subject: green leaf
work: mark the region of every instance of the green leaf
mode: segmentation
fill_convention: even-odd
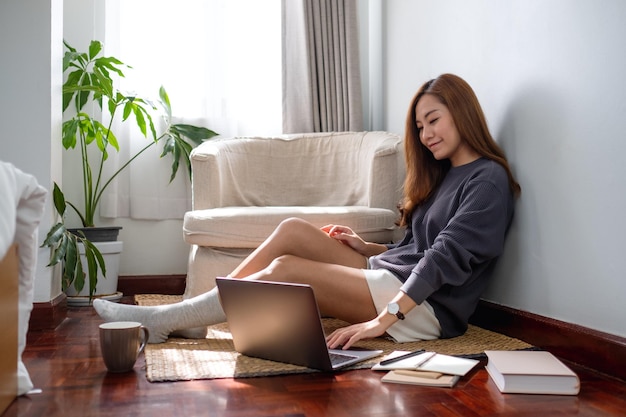
[[[102,275],[106,277],[106,269],[105,265],[104,260],[100,252],[96,246],[86,239],[84,239],[83,243],[85,250],[85,255],[87,260],[88,268],[89,285],[90,293],[90,298],[95,292],[98,276],[98,268],[102,269]]]
[[[87,115],[81,113],[81,118],[79,122],[79,130],[82,136],[80,141],[84,140],[85,144],[89,145],[91,143],[96,139],[97,128],[94,124],[94,120]]]
[[[165,156],[169,153],[173,152],[176,145],[176,142],[174,138],[171,134],[166,134],[162,139],[161,137],[161,141],[163,141],[163,148],[162,152],[160,156],[161,158]]]
[[[99,54],[102,49],[102,44],[101,42],[96,40],[92,40],[89,47],[89,59],[92,60]]]
[[[83,74],[83,70],[77,70],[70,73],[67,78],[63,86],[63,100],[62,111],[65,111],[71,102],[74,95],[76,91],[75,89],[79,84],[81,78]]]
[[[192,125],[186,124],[175,124],[169,127],[173,130],[190,139],[197,144],[201,143],[204,140],[209,139],[218,135],[217,133],[209,129]]]
[[[66,230],[65,225],[61,222],[54,224],[48,232],[46,237],[44,241],[40,247],[55,247],[60,242],[64,235]]]
[[[191,178],[191,168],[189,156],[193,148],[191,144],[188,143],[175,131],[170,130],[170,134],[163,139],[164,141],[163,150],[161,154],[161,158],[171,153],[172,160],[170,182],[171,183],[177,174],[181,160],[186,164],[190,180]]]
[[[76,133],[79,127],[80,123],[75,117],[63,123],[62,128],[62,144],[65,149],[75,148],[77,142]]]
[[[124,122],[128,117],[129,117],[133,110],[133,104],[131,101],[127,101],[124,106],[122,118]]]
[[[63,280],[64,284],[64,290],[68,288],[73,283],[76,281],[77,272],[77,268],[79,268],[78,275],[82,277],[82,265],[80,262],[78,251],[77,242],[75,237],[70,237],[66,246],[66,253],[64,259],[64,267],[65,267]]]
[[[108,102],[108,109],[109,113],[111,116],[113,118],[116,111],[120,104],[120,101],[112,98],[109,98],[107,104]]]
[[[153,141],[156,143],[158,139],[157,140],[157,135],[156,131],[152,118],[149,113],[146,112],[147,119],[148,121],[148,125],[150,128],[150,129],[152,136]]]
[[[67,287],[72,284],[77,292],[81,292],[84,287],[85,281],[85,275],[82,263],[79,257],[77,261],[72,269],[66,268],[65,273],[67,277],[67,283],[68,283]]]
[[[120,150],[119,144],[116,137],[112,131],[107,129],[107,139],[109,144],[119,152]]]
[[[193,148],[190,144],[180,139],[179,145],[180,151],[179,160],[181,160],[185,163],[187,170],[190,181],[192,177],[191,164],[190,155]],[[170,182],[174,179],[171,177]]]
[[[64,195],[60,188],[58,186],[56,182],[54,183],[53,192],[53,199],[55,208],[58,214],[62,217],[64,216],[66,208],[66,203]]]
[[[99,149],[100,149],[102,156],[103,161],[108,159],[107,143],[106,138],[102,131],[98,129],[95,133],[95,140]]]
[[[81,110],[85,105],[89,98],[89,96],[92,90],[91,86],[92,87],[89,76],[86,76],[81,78],[79,82],[79,86],[82,87],[77,91],[76,104],[77,110]]]
[[[66,48],[70,51],[72,52],[76,52],[76,49],[72,47],[64,40],[63,39],[63,43]]]
[[[107,152],[107,148],[109,145],[113,146],[119,153],[119,144],[114,134],[105,126],[100,122],[96,120],[93,120],[93,125],[95,134],[95,138],[97,142],[98,147],[104,155],[103,154],[104,158],[108,157]]]
[[[171,112],[171,105],[168,94],[163,86],[161,86],[159,90],[159,96],[162,104],[166,112],[166,114],[167,120],[171,120],[172,113]]]
[[[68,68],[73,67],[81,67],[75,63],[80,58],[80,54],[76,52],[77,51],[73,49],[65,52],[63,59],[63,72],[65,72]]]
[[[133,111],[135,115],[136,122],[142,133],[144,137],[147,137],[147,129],[146,120],[144,116],[143,110],[144,109],[139,106],[133,104]]]
[[[102,271],[102,275],[106,278],[106,265],[103,256],[97,246],[96,246],[91,242],[86,239],[82,242],[88,246],[89,247],[93,254],[99,269]]]
[[[117,66],[124,66],[130,68],[122,62],[116,58],[112,57],[102,57],[95,60],[94,65],[100,69],[100,70],[108,72],[109,71],[113,71],[119,75],[120,77],[124,78],[125,76],[122,70]]]
[[[69,73],[65,82],[63,85],[64,89],[72,87],[76,87],[80,85],[80,82],[82,77],[84,73],[84,71],[80,69],[70,72]]]
[[[53,266],[64,260],[67,249],[67,246],[65,236],[63,236],[59,244],[55,247],[51,253],[51,257],[47,266]]]
[[[75,236],[73,235],[68,231],[67,233],[71,235],[72,236],[69,236],[67,240],[68,240],[65,259],[66,262],[74,263],[77,261],[78,257],[78,253],[77,240]]]
[[[94,85],[98,86],[102,95],[110,98],[114,98],[114,93],[113,82],[105,68],[97,68],[97,70],[93,73],[95,77],[96,81],[94,81]]]

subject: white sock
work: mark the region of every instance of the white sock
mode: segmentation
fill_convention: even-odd
[[[98,299],[94,300],[93,306],[97,313],[107,322],[116,321],[134,321],[142,323],[150,332],[149,343],[161,343],[167,340],[168,336],[176,330],[203,327],[219,323],[225,322],[226,318],[221,305],[217,287],[205,293],[197,296],[174,304],[155,306],[141,306],[121,304]]]

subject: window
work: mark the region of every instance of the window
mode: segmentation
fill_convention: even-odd
[[[134,68],[126,72],[120,88],[128,91],[130,86],[143,96],[157,97],[161,84],[167,90],[176,122],[197,124],[210,128],[224,137],[245,135],[268,136],[282,133],[281,48],[281,0],[106,0],[105,53],[119,58]],[[118,184],[103,200],[102,215],[106,217],[129,217],[143,219],[181,218],[190,205],[188,184],[169,185],[169,162],[157,160],[160,149],[152,149],[154,156],[142,156],[130,166],[128,175],[119,177]],[[129,141],[125,147],[129,149],[140,146],[143,139],[118,136],[119,141]],[[179,175],[175,182],[181,182],[184,175]]]

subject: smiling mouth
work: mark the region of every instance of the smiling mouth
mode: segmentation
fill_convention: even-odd
[[[428,148],[432,150],[434,148],[442,142],[443,141],[439,141],[432,143],[428,145]]]

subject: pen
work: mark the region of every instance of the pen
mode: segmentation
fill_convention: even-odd
[[[388,359],[382,360],[379,364],[385,366],[396,362],[402,360],[415,356],[419,355],[425,352],[424,348],[419,350],[413,351],[409,353]]]

